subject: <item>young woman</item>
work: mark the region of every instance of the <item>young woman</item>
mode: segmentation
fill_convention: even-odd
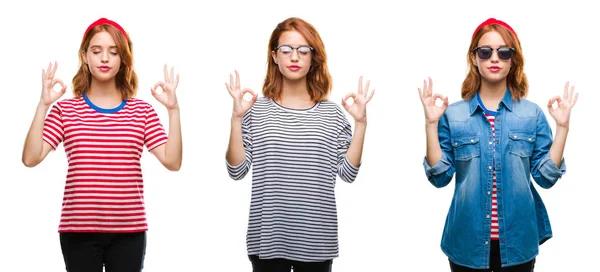
[[[243,179],[253,164],[252,191],[247,239],[247,249],[254,271],[289,271],[293,266],[294,272],[311,271],[331,271],[332,261],[338,254],[337,216],[334,189],[337,175],[346,182],[353,182],[359,170],[367,122],[366,107],[374,93],[369,91],[369,81],[363,87],[362,76],[359,82],[358,93],[348,93],[341,103],[356,122],[353,136],[351,126],[340,107],[327,99],[331,89],[331,82],[324,45],[316,29],[310,24],[298,18],[290,18],[278,24],[272,33],[268,46],[268,66],[261,99],[251,89],[241,89],[238,71],[226,86],[233,99],[230,140],[226,155],[228,174],[235,180]],[[243,98],[244,94],[252,94],[252,99],[248,101]],[[353,99],[353,103],[348,102],[349,97]]]
[[[182,160],[182,143],[180,127],[179,108],[175,92],[180,77],[164,67],[165,81],[156,83],[151,91],[155,98],[166,107],[169,114],[169,132],[167,136],[156,113],[150,104],[134,97],[138,86],[137,76],[133,68],[132,43],[124,29],[114,21],[102,18],[89,25],[80,46],[79,58],[81,65],[73,80],[74,98],[61,100],[52,106],[66,91],[67,87],[61,80],[55,77],[57,63],[42,71],[42,92],[39,104],[24,145],[22,160],[27,167],[35,167],[62,142],[68,159],[68,169],[59,229],[61,246],[67,271],[102,272],[104,264],[107,272],[122,271],[141,271],[145,253],[147,224],[145,214],[142,175],[140,161],[144,145],[169,170],[178,171]],[[63,87],[59,93],[52,89],[57,83]]]
[[[462,86],[462,100],[448,106],[448,98],[438,94],[432,95],[432,82],[430,78],[419,91],[425,114],[427,143],[426,156],[423,163],[428,180],[436,187],[445,187],[456,173],[456,183],[454,195],[446,221],[441,243],[442,250],[449,258],[451,271],[533,271],[538,246],[553,236],[547,213],[541,198],[530,180],[530,175],[541,188],[551,188],[566,171],[563,153],[569,127],[570,113],[578,97],[566,82],[563,97],[557,96],[548,101],[548,111],[556,122],[556,133],[553,140],[551,129],[541,108],[525,98],[528,92],[528,84],[524,71],[524,60],[520,43],[515,32],[507,23],[491,18],[478,26],[473,34],[467,57],[470,70]],[[436,98],[443,101],[442,107],[435,104]]]

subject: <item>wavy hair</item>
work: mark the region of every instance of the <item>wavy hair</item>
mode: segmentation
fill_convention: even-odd
[[[317,30],[309,23],[297,17],[291,17],[279,23],[272,33],[269,41],[267,59],[268,67],[262,90],[264,96],[276,100],[280,98],[283,86],[283,76],[280,72],[272,56],[273,51],[277,48],[279,39],[282,33],[286,31],[297,31],[306,39],[308,43],[314,50],[311,54],[311,66],[306,77],[308,93],[313,101],[319,102],[327,99],[332,87],[332,80],[327,65],[327,57],[323,42]]]
[[[506,79],[513,99],[518,100],[527,96],[528,92],[528,81],[524,71],[524,59],[520,42],[507,28],[498,24],[493,24],[485,26],[475,33],[472,40],[467,53],[467,60],[469,71],[465,79],[462,84],[461,95],[463,99],[471,99],[480,88],[481,84],[481,76],[478,70],[478,67],[474,65],[473,60],[475,56],[474,50],[477,46],[479,41],[484,34],[492,31],[496,32],[502,37],[506,44],[506,45],[515,49],[511,59],[511,68]]]
[[[101,24],[90,29],[85,35],[80,46],[79,55],[80,66],[72,81],[73,85],[73,92],[75,97],[81,97],[83,93],[91,87],[92,75],[85,61],[84,57],[89,48],[90,42],[94,35],[101,32],[105,32],[109,33],[115,42],[121,62],[120,67],[115,79],[117,88],[121,94],[123,100],[129,99],[136,95],[138,84],[138,78],[133,68],[133,57],[131,40],[126,37],[120,30],[109,24]]]

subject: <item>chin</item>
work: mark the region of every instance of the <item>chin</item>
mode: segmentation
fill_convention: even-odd
[[[112,75],[113,74],[103,74],[99,76],[97,75],[92,75],[94,80],[96,80],[102,82],[113,80],[116,76],[116,74]]]
[[[506,80],[507,76],[508,75],[493,74],[491,75],[487,75],[483,77],[485,80],[491,83],[497,83],[501,81]]]
[[[305,79],[307,74],[284,74],[284,78],[291,81],[296,81]]]

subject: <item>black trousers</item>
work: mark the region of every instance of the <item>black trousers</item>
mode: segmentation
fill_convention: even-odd
[[[102,272],[104,266],[106,272],[139,272],[142,270],[145,253],[146,243],[146,232],[124,233],[66,233],[64,232],[60,234],[60,241],[67,272]]]
[[[331,272],[332,264],[332,260],[329,260],[321,262],[301,262],[284,259],[280,258],[274,259],[261,259],[256,255],[249,255],[249,258],[252,264],[253,272],[290,272],[293,267],[293,272]]]
[[[533,272],[534,270],[535,258],[528,262],[523,264],[502,268],[501,265],[501,261],[499,244],[499,240],[491,240],[490,259],[490,269],[474,269],[458,265],[450,261],[451,272],[506,272]]]

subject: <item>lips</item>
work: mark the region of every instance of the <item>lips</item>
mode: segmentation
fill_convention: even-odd
[[[300,70],[300,67],[295,65],[290,65],[292,66],[288,66],[288,70],[289,69],[292,71],[296,71]]]
[[[487,69],[490,70],[492,72],[498,72],[502,69],[500,67],[496,66],[492,66]]]
[[[98,67],[99,70],[103,72],[107,72],[110,71],[111,68],[107,66],[102,66]]]

